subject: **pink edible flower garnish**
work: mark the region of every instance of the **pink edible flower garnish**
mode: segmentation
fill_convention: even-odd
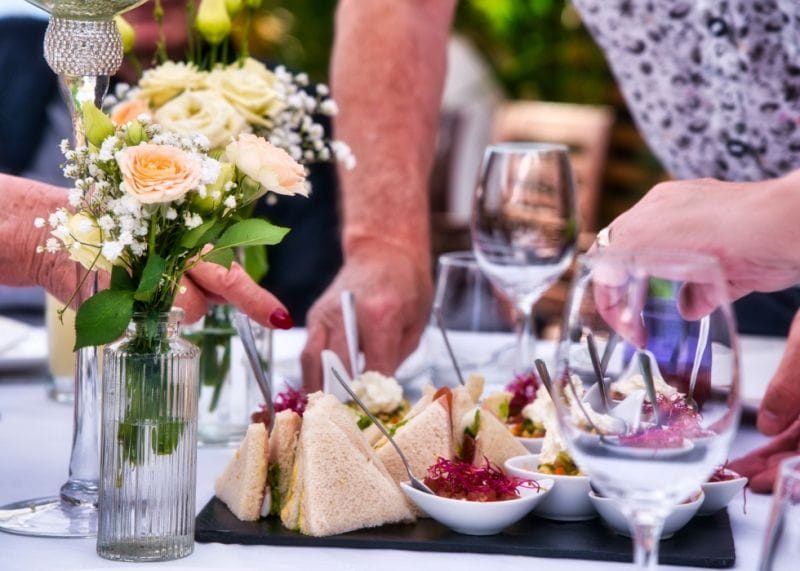
[[[681,448],[684,444],[684,437],[682,432],[671,427],[651,427],[632,434],[619,436],[619,441],[622,445],[641,448],[651,448],[655,449],[668,448]]]

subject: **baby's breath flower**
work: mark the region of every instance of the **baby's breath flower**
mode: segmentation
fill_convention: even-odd
[[[236,207],[237,203],[235,197],[231,196],[229,196],[224,200],[223,204],[228,208],[233,209]]]
[[[105,232],[109,232],[115,228],[116,224],[114,220],[111,216],[106,214],[98,218],[97,222],[99,227]]]
[[[34,227],[38,228],[42,228],[44,227],[46,222],[44,218],[40,217],[38,217],[34,219]]]
[[[322,97],[326,97],[328,94],[329,96],[330,91],[327,85],[321,83],[316,85],[316,94]]]
[[[190,230],[199,226],[203,223],[202,217],[195,213],[187,212],[184,215],[184,223],[186,227]]]
[[[110,241],[104,243],[101,249],[102,254],[109,262],[114,263],[121,254],[124,248],[120,242],[116,241]]]
[[[168,220],[174,220],[176,219],[178,215],[177,211],[174,208],[170,207],[166,210],[165,214],[165,218]]]
[[[319,109],[321,113],[330,116],[335,116],[338,112],[338,106],[333,99],[326,99],[320,103]]]
[[[48,238],[45,245],[45,249],[50,253],[54,253],[60,251],[61,245],[59,241],[55,238]]]

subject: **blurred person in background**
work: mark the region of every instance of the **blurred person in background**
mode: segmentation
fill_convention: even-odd
[[[609,62],[639,128],[654,152],[676,181],[655,187],[642,202],[610,225],[611,245],[666,247],[728,255],[722,261],[732,279],[734,298],[752,291],[773,291],[800,282],[800,266],[793,263],[789,245],[794,234],[784,222],[773,224],[785,202],[791,208],[800,177],[800,63],[800,4],[791,0],[759,2],[644,0],[573,0],[575,5]],[[340,107],[336,135],[350,142],[360,167],[343,175],[345,257],[360,244],[394,253],[391,261],[407,259],[391,274],[395,285],[383,288],[380,304],[359,307],[362,325],[382,317],[378,324],[393,331],[381,332],[362,327],[362,337],[378,334],[365,348],[384,352],[384,360],[391,368],[414,344],[414,305],[410,287],[427,296],[427,283],[408,281],[406,267],[428,262],[425,186],[436,129],[436,120],[445,67],[445,47],[457,0],[419,0],[412,2],[388,2],[380,0],[341,0],[338,9],[331,82]],[[800,384],[796,372],[800,366],[800,320],[793,321],[787,352],[759,411],[758,426],[763,433],[779,436],[766,448],[737,463],[757,491],[771,490],[777,462],[783,455],[800,453]],[[319,349],[328,345],[345,354],[332,300],[326,297],[312,309],[312,320],[306,358],[310,367]],[[747,241],[749,230],[762,248],[732,248]]]

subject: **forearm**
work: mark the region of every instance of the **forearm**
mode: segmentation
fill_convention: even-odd
[[[46,218],[55,209],[66,204],[66,190],[22,178],[0,174],[0,191],[4,199],[4,211],[0,216],[0,243],[4,244],[0,251],[0,281],[3,285],[20,286],[45,285],[47,268],[66,255],[62,252],[57,254],[37,253],[36,248],[45,242],[50,227],[35,228],[34,223],[35,218],[40,217]]]
[[[427,266],[429,257],[428,178],[433,159],[441,93],[446,67],[446,43],[456,0],[341,0],[338,10],[332,69],[332,87],[340,109],[336,124],[336,136],[351,146],[357,161],[356,169],[341,172],[343,217],[343,245],[346,257],[366,243],[377,241],[406,252]]]

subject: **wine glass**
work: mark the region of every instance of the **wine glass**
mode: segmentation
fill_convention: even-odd
[[[459,381],[449,358],[439,326],[439,320],[446,333],[461,372],[465,377],[472,373],[484,375],[487,386],[503,387],[512,380],[508,373],[514,364],[506,362],[512,359],[514,346],[508,337],[513,327],[513,308],[481,272],[472,251],[460,251],[441,254],[438,259],[438,270],[430,325],[426,333],[433,361],[432,373],[434,386],[456,386]]]
[[[473,247],[480,268],[500,290],[510,298],[521,316],[518,341],[519,373],[532,367],[534,335],[532,319],[533,305],[541,296],[569,267],[573,261],[578,232],[573,181],[567,147],[563,145],[538,143],[503,143],[487,146],[474,196],[471,221],[471,232]]]
[[[776,483],[768,529],[763,547],[759,571],[788,571],[797,567],[797,562],[800,555],[800,455],[783,460],[780,465],[778,479]]]
[[[642,569],[656,569],[661,528],[672,507],[692,496],[725,459],[739,420],[738,344],[724,275],[716,258],[698,254],[655,251],[615,252],[601,251],[581,259],[566,310],[553,387],[561,436],[578,467],[591,477],[592,484],[600,493],[617,500],[628,518],[635,544],[635,563]]]
[[[0,531],[25,535],[59,537],[92,537],[96,535],[99,470],[99,442],[97,352],[96,347],[85,347],[76,352],[75,367],[74,427],[68,479],[59,490],[59,495],[25,500],[0,507]],[[75,146],[85,145],[85,131],[83,121],[82,106],[89,101],[100,109],[111,77],[122,62],[122,43],[113,16],[143,3],[147,0],[27,0],[32,4],[48,12],[50,17],[44,43],[45,57],[51,67],[59,76],[61,90],[70,111]],[[97,289],[95,276],[79,294],[76,301],[88,298]],[[77,283],[81,282],[84,270],[76,263]]]

